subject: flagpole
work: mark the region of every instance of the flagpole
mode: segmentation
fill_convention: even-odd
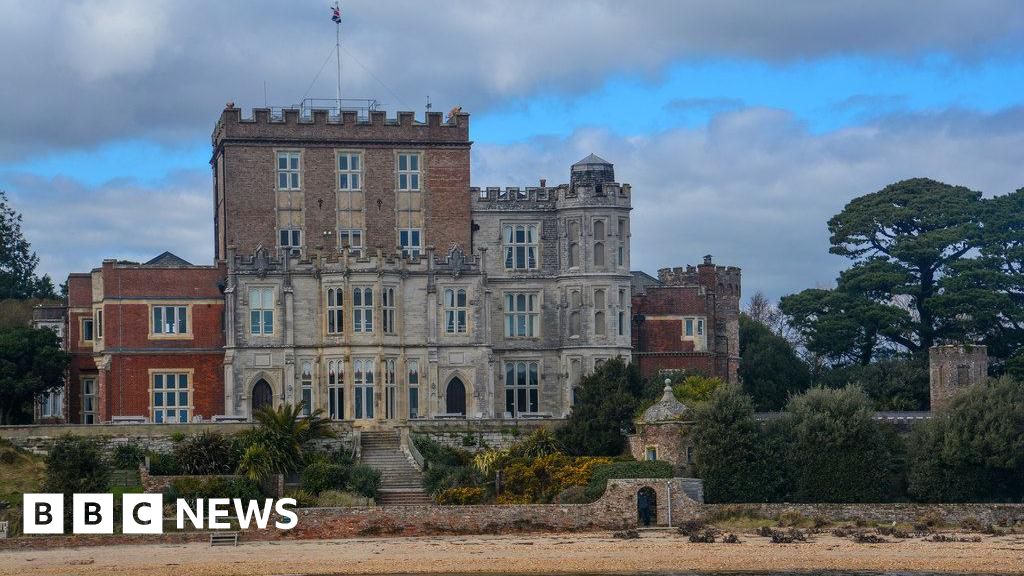
[[[340,48],[340,17],[336,22],[336,50],[337,72],[337,99],[338,117],[341,118],[341,71]],[[340,11],[340,6],[338,2],[336,2],[335,9]]]

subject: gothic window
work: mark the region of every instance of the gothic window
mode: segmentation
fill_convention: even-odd
[[[445,318],[445,332],[449,334],[462,334],[467,332],[467,302],[466,291],[463,289],[445,289],[444,294]]]
[[[327,334],[339,334],[344,331],[343,326],[344,313],[343,304],[343,290],[340,288],[329,288],[327,291]]]
[[[595,220],[593,224],[594,240],[594,248],[593,261],[595,267],[603,267],[605,264],[605,241],[606,239],[605,224],[604,220]]]
[[[618,238],[617,261],[618,266],[622,267],[626,265],[625,261],[627,232],[626,219],[619,218],[618,223]]]
[[[595,310],[594,319],[595,325],[594,329],[596,335],[602,336],[606,334],[607,330],[605,317],[606,299],[605,295],[606,293],[604,289],[598,289],[594,291],[594,304]]]
[[[539,310],[537,294],[513,293],[506,293],[505,298],[505,336],[514,338],[523,337],[534,337],[539,336]]]
[[[344,364],[342,360],[330,360],[328,364],[328,418],[335,420],[343,420],[345,416],[344,407]]]
[[[82,424],[94,424],[98,422],[97,382],[95,378],[82,378]]]
[[[417,360],[408,360],[408,383],[409,403],[408,407],[410,419],[415,419],[419,417],[419,385],[420,381],[419,370],[419,364]]]
[[[396,403],[397,391],[396,366],[397,360],[388,358],[384,360],[383,366],[384,368],[385,402],[385,419],[396,419]]]
[[[580,262],[580,226],[578,221],[570,221],[569,226],[568,238],[569,240],[569,267],[578,267]]]
[[[395,334],[395,313],[396,309],[395,298],[395,288],[388,287],[383,289],[382,296],[382,326],[384,334]]]
[[[516,224],[504,226],[505,268],[511,270],[531,270],[537,268],[537,225]]]
[[[353,378],[355,397],[355,419],[372,419],[374,416],[374,359],[358,359],[353,361]]]
[[[626,300],[626,291],[621,289],[618,292],[619,305],[618,320],[618,336],[625,336]]]
[[[373,292],[372,288],[356,288],[352,290],[353,316],[353,330],[357,333],[373,333]]]
[[[505,411],[512,417],[516,417],[522,414],[537,413],[539,409],[539,362],[525,362],[509,362],[505,364],[505,378],[506,406]]]
[[[312,386],[313,378],[311,361],[306,360],[302,362],[302,368],[300,376],[300,384],[302,408],[302,415],[307,417],[312,414],[313,395]]]

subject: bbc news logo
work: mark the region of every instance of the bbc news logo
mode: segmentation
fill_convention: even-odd
[[[297,504],[293,498],[254,500],[219,498],[198,499],[193,503],[184,499],[177,499],[175,506],[176,516],[175,525],[178,530],[184,530],[187,523],[196,529],[229,529],[233,527],[229,521],[233,517],[240,529],[247,530],[252,525],[261,530],[267,529],[274,512],[280,517],[272,523],[276,529],[289,530],[297,525],[298,518],[293,509]],[[72,533],[77,534],[114,534],[114,495],[107,493],[86,493],[72,495]],[[161,534],[164,530],[164,511],[162,494],[122,494],[121,531],[125,534]],[[23,533],[28,534],[64,534],[64,510],[65,498],[63,494],[44,493],[40,494],[23,494]]]

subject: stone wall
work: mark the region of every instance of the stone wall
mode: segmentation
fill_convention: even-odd
[[[987,380],[988,358],[986,346],[976,345],[942,345],[930,347],[929,354],[930,407],[933,412],[947,405],[958,392],[973,384],[982,383]]]
[[[157,424],[119,424],[75,425],[44,425],[0,426],[0,437],[10,441],[16,446],[44,456],[56,439],[65,434],[69,434],[94,438],[105,444],[108,450],[120,444],[136,443],[148,450],[156,452],[167,453],[173,450],[174,438],[209,431],[230,435],[251,428],[252,423],[192,423],[171,425]],[[337,438],[317,441],[318,447],[324,449],[351,449],[352,440],[351,425],[346,423],[333,423],[332,426],[337,434]]]
[[[298,526],[288,531],[269,529],[265,531],[249,530],[242,535],[242,540],[329,539],[374,536],[419,536],[423,535],[618,530],[638,526],[637,493],[645,487],[654,490],[657,500],[657,524],[663,526],[679,522],[699,515],[701,505],[686,496],[687,485],[693,480],[676,478],[651,480],[637,479],[610,480],[602,498],[591,504],[567,505],[527,505],[429,506],[386,506],[339,508],[311,508],[298,510]],[[135,543],[202,541],[208,538],[205,532],[177,532],[168,527],[168,533],[146,537],[116,535],[104,536],[32,536],[0,540],[0,549],[57,547]],[[165,520],[165,527],[174,524]]]
[[[775,518],[784,513],[797,513],[809,518],[823,518],[833,521],[851,521],[860,520],[883,523],[916,523],[928,518],[940,518],[943,523],[954,525],[972,519],[984,524],[1004,526],[1024,523],[1024,504],[927,504],[905,503],[877,504],[724,504],[706,505],[701,508],[701,514],[706,517],[713,517],[717,514],[737,514],[750,513],[769,518]]]
[[[513,424],[506,421],[495,420],[487,421],[456,420],[448,421],[410,421],[411,431],[414,435],[424,435],[443,445],[472,452],[490,448],[506,448],[541,428],[556,429],[565,423],[562,419],[544,419],[533,421],[519,421]]]

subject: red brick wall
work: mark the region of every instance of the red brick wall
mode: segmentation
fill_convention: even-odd
[[[202,354],[118,354],[113,356],[109,372],[106,377],[105,398],[102,399],[101,421],[108,421],[114,416],[150,416],[150,370],[193,370],[192,391],[193,416],[200,415],[206,419],[224,413],[223,378],[223,352]]]
[[[426,181],[430,192],[427,200],[427,213],[430,217],[429,226],[425,233],[424,247],[433,244],[437,249],[438,257],[444,257],[453,243],[459,245],[468,253],[470,249],[471,221],[471,200],[469,192],[470,178],[470,151],[466,149],[433,150],[425,156],[425,165],[427,170]]]

